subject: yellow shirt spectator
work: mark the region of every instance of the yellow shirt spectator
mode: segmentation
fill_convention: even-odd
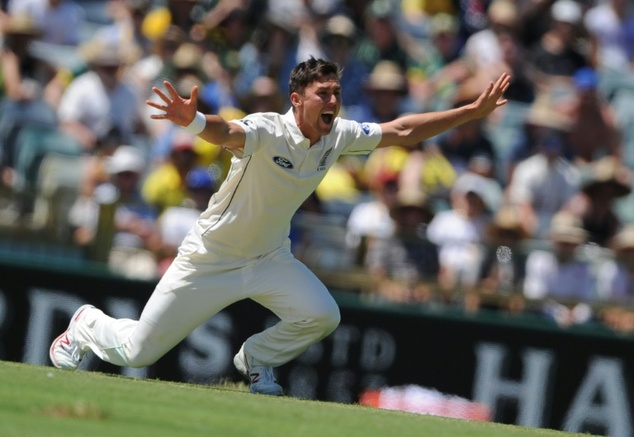
[[[339,200],[348,203],[353,203],[357,201],[360,194],[354,178],[345,165],[340,162],[336,162],[329,170],[325,177],[317,188],[316,193],[320,200],[327,201]]]
[[[370,155],[364,166],[362,177],[368,187],[373,190],[377,188],[375,184],[381,184],[387,179],[397,177],[405,165],[409,157],[410,151],[402,147],[390,147],[377,150]]]
[[[180,132],[174,136],[172,144],[172,149],[168,160],[152,171],[147,177],[142,187],[142,195],[145,200],[157,209],[159,213],[172,206],[180,206],[187,197],[186,176],[197,164],[198,157],[194,147],[195,136],[182,132]]]

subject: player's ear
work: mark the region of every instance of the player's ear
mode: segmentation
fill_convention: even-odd
[[[297,107],[301,106],[301,102],[302,103],[300,94],[296,92],[294,92],[290,94],[290,100],[293,107]]]

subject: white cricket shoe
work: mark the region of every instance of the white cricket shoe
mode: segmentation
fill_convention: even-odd
[[[66,370],[76,370],[86,352],[80,349],[75,340],[75,326],[85,314],[87,309],[95,308],[91,305],[83,305],[74,313],[67,329],[52,342],[49,352],[50,358],[55,367]]]
[[[244,351],[244,346],[242,346],[239,351],[234,357],[233,362],[238,372],[250,382],[250,392],[252,393],[276,396],[283,396],[283,389],[277,382],[272,368],[267,366],[249,366],[247,357]]]

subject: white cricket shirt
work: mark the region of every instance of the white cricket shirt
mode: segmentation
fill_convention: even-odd
[[[291,219],[304,200],[316,189],[328,170],[342,154],[368,154],[377,147],[382,135],[380,126],[375,123],[364,123],[336,118],[331,132],[311,147],[299,129],[291,109],[286,114],[270,113],[256,113],[234,122],[241,125],[247,134],[243,156],[233,156],[228,177],[210,200],[208,209],[202,213],[191,233],[202,239],[205,250],[240,257],[256,257],[270,252],[288,243]],[[188,238],[182,250],[188,251],[201,249],[188,247]]]

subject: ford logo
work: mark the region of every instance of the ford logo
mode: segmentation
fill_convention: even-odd
[[[279,166],[284,168],[287,169],[291,169],[293,168],[293,164],[287,159],[279,156],[275,156],[274,158],[273,156],[273,162]]]

